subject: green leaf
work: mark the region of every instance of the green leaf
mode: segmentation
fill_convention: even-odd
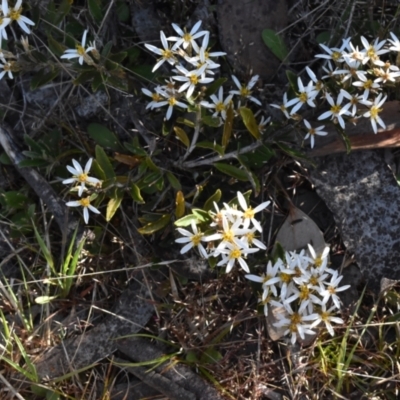
[[[42,146],[40,146],[38,142],[32,139],[29,135],[25,134],[24,135],[24,140],[27,145],[35,152],[39,154],[42,154],[43,150]]]
[[[179,181],[174,174],[173,174],[169,171],[167,171],[166,174],[166,176],[168,180],[172,187],[176,190],[181,190],[181,185]]]
[[[64,52],[66,48],[58,41],[53,38],[52,36],[48,35],[48,44],[50,49],[56,56],[60,57]]]
[[[232,104],[230,104],[227,109],[226,112],[226,117],[224,125],[222,140],[222,145],[225,149],[229,143],[232,131],[234,115],[233,108]]]
[[[233,177],[241,181],[249,181],[248,176],[245,171],[242,170],[229,164],[221,163],[215,163],[214,165],[219,171],[224,173],[225,174]]]
[[[45,68],[38,71],[33,77],[30,82],[30,86],[31,90],[34,90],[52,81],[57,77],[59,73],[59,69],[58,68],[50,69],[49,71],[49,68]]]
[[[349,154],[351,151],[351,143],[348,135],[341,129],[339,129],[339,132],[345,145],[346,149],[346,153]]]
[[[320,33],[316,36],[316,42],[319,44],[328,44],[331,39],[331,32],[328,31],[324,31]]]
[[[297,79],[297,75],[292,72],[293,71],[287,70],[286,73],[287,78],[290,84],[290,86],[294,92],[297,92],[298,90]]]
[[[278,142],[277,140],[276,144],[279,148],[292,157],[302,159],[310,162],[313,164],[312,160],[311,160],[307,157],[301,152],[293,149],[281,142]]]
[[[15,191],[7,191],[9,192],[2,193],[1,196],[5,202],[6,205],[11,208],[18,209],[24,209],[28,200],[27,196],[19,192]]]
[[[205,125],[216,128],[220,126],[221,125],[220,120],[219,118],[210,116],[211,115],[206,115],[202,117],[201,120]]]
[[[106,222],[110,221],[120,206],[122,201],[123,197],[122,193],[120,191],[116,190],[114,196],[115,197],[110,198],[110,199],[107,205],[106,214]]]
[[[102,0],[88,0],[88,5],[89,11],[94,20],[99,24],[102,22],[104,15],[102,9]]]
[[[125,1],[117,1],[116,12],[118,18],[120,22],[127,23],[130,19],[130,11],[129,7]]]
[[[215,151],[221,156],[223,156],[225,152],[224,148],[222,146],[215,143],[204,141],[196,143],[196,147],[201,148],[210,149]]]
[[[221,86],[227,81],[227,78],[219,78],[210,85],[208,87],[205,93],[205,96],[210,96],[218,91]]]
[[[178,123],[185,125],[191,128],[194,128],[195,126],[194,122],[191,120],[180,117],[178,117],[177,120]]]
[[[109,55],[111,51],[112,45],[113,45],[112,41],[110,41],[106,43],[103,48],[101,54],[102,57],[107,58]]]
[[[190,226],[192,222],[198,222],[196,215],[192,214],[188,214],[190,215],[187,215],[174,222],[174,225],[178,227],[183,227]]]
[[[202,223],[204,222],[208,222],[212,219],[211,218],[207,211],[200,209],[193,208],[192,211],[193,215],[195,215],[198,221]]]
[[[141,228],[137,229],[139,230],[137,231],[143,235],[147,235],[152,234],[166,227],[170,221],[172,215],[168,214],[164,214],[156,221],[155,222],[151,222],[147,224]]]
[[[53,299],[54,300],[58,298],[58,295],[54,296],[39,296],[35,298],[35,303],[41,305],[50,303]]]
[[[88,134],[95,142],[101,146],[110,148],[115,151],[121,151],[124,149],[118,139],[113,132],[111,132],[108,128],[103,125],[96,123],[91,123],[87,129]]]
[[[130,191],[131,196],[133,200],[139,204],[144,204],[145,202],[141,194],[140,189],[136,184],[132,183]]]
[[[96,92],[99,88],[103,88],[104,86],[105,80],[106,80],[100,71],[98,71],[94,73],[92,82],[91,84],[93,92]]]
[[[127,52],[128,58],[128,63],[130,64],[134,64],[137,60],[141,52],[140,51],[139,47],[135,46],[124,50]]]
[[[176,218],[179,218],[183,216],[185,212],[185,199],[183,194],[182,191],[178,191],[176,194],[175,204],[176,204],[175,214]]]
[[[10,159],[7,154],[7,153],[4,152],[0,154],[0,163],[4,165],[13,165],[12,161]]]
[[[125,51],[109,55],[108,59],[114,62],[119,64],[127,57],[128,53]]]
[[[147,157],[146,159],[146,163],[149,169],[155,172],[160,173],[160,170],[158,166],[156,165],[155,164],[150,157]]]
[[[206,200],[203,207],[204,210],[207,211],[211,210],[214,206],[214,202],[217,203],[220,201],[222,194],[221,190],[219,189],[217,189],[215,193]]]
[[[35,167],[39,168],[48,166],[49,165],[49,161],[41,159],[25,159],[18,163],[18,167],[22,168],[31,167]]]
[[[52,1],[50,4],[50,6],[46,15],[45,20],[55,26],[58,26],[65,16],[69,13],[71,6],[71,1],[69,0],[62,0],[58,8],[56,10]]]
[[[150,65],[137,65],[129,69],[140,78],[144,79],[148,81],[153,81],[155,76],[156,75],[152,72],[152,68],[154,68]]]
[[[258,124],[251,109],[245,107],[241,107],[239,110],[243,121],[245,125],[248,130],[252,135],[252,136],[258,140],[261,136],[259,131]]]
[[[79,74],[73,81],[74,85],[78,85],[77,86],[82,84],[93,79],[96,73],[97,72],[90,70],[92,71],[85,71]]]
[[[214,364],[221,360],[223,358],[222,354],[213,347],[210,347],[202,354],[200,359],[202,363],[207,363]]]
[[[288,55],[288,50],[284,41],[274,30],[270,29],[264,29],[262,32],[262,39],[266,45],[271,51],[280,61],[284,62]]]
[[[115,178],[115,173],[111,163],[103,148],[98,145],[97,144],[95,148],[96,160],[97,162],[104,173],[106,179],[111,179]]]
[[[185,131],[181,128],[177,126],[173,126],[175,127],[173,128],[179,140],[187,147],[191,146],[190,145],[190,141]]]

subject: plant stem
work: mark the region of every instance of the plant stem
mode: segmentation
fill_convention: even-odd
[[[201,125],[201,108],[199,104],[196,114],[195,124],[195,128],[193,138],[191,143],[185,154],[182,159],[184,162],[187,158],[193,151],[195,147],[196,146],[200,131]]]

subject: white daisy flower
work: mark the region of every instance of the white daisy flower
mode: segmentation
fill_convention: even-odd
[[[86,184],[95,185],[100,183],[99,179],[89,176],[90,169],[92,164],[93,158],[90,158],[87,162],[83,170],[79,162],[74,159],[72,161],[74,167],[70,166],[66,167],[73,177],[62,181],[63,184],[67,184],[76,183],[80,184],[78,194],[80,197],[86,189]]]
[[[291,343],[294,345],[297,339],[297,336],[304,340],[306,334],[312,335],[316,333],[310,329],[310,321],[315,321],[318,317],[318,315],[314,313],[315,314],[306,315],[303,313],[293,311],[289,304],[285,308],[287,309],[288,315],[282,318],[276,323],[272,324],[279,328],[283,327],[287,328],[283,335],[291,335]]]
[[[307,129],[307,133],[305,137],[304,136],[304,140],[306,140],[310,137],[310,147],[313,148],[314,146],[315,141],[315,137],[316,135],[321,136],[325,136],[329,133],[328,132],[321,130],[325,128],[325,125],[321,126],[317,128],[313,128],[309,122],[305,119],[304,118],[304,123]]]
[[[269,261],[266,268],[266,272],[260,276],[252,274],[245,275],[245,278],[254,282],[262,283],[263,292],[262,299],[264,302],[271,291],[276,298],[278,296],[277,292],[277,288],[275,285],[280,282],[280,278],[277,276],[279,267],[279,263],[278,262],[273,265],[271,261]]]
[[[8,0],[2,0],[2,11],[4,16],[9,18],[11,22],[16,21],[21,28],[25,33],[30,34],[31,32],[27,25],[35,26],[35,24],[32,20],[22,15],[21,16],[22,10],[22,0],[17,0],[17,1],[14,7],[8,8]]]
[[[322,303],[321,306],[321,310],[317,312],[318,316],[315,321],[311,324],[311,328],[318,326],[319,324],[323,322],[331,336],[334,336],[334,330],[332,324],[332,322],[338,324],[342,324],[344,323],[343,319],[340,318],[336,316],[332,315],[333,311],[337,308],[333,305],[330,309],[326,310],[326,304]]]
[[[172,50],[177,50],[182,44],[182,48],[185,49],[191,46],[195,52],[199,53],[199,47],[195,40],[200,37],[207,34],[207,31],[202,31],[198,32],[203,21],[198,21],[192,28],[188,33],[185,27],[183,31],[176,23],[172,24],[173,29],[177,32],[180,37],[169,37],[168,40],[177,42],[173,45]]]
[[[377,124],[378,124],[384,129],[386,129],[386,126],[382,119],[379,116],[379,112],[383,111],[382,106],[385,102],[387,98],[387,94],[386,96],[382,98],[383,93],[381,93],[376,97],[373,102],[367,100],[361,101],[364,104],[370,107],[369,111],[363,114],[363,117],[368,118],[370,118],[372,127],[374,131],[375,135],[377,132],[377,128],[378,130]]]
[[[295,98],[291,99],[287,104],[288,108],[289,107],[294,105],[293,109],[290,112],[291,115],[296,113],[302,106],[303,104],[307,104],[311,107],[316,107],[314,100],[318,93],[314,86],[313,81],[310,81],[306,87],[304,86],[302,81],[300,77],[298,77],[298,92]]]
[[[243,97],[261,106],[262,104],[260,101],[251,95],[251,90],[258,80],[259,76],[257,75],[256,75],[251,78],[249,82],[246,86],[241,84],[236,76],[232,75],[231,77],[238,89],[239,90],[231,90],[230,92],[231,94],[235,94]]]
[[[152,109],[157,108],[164,107],[162,106],[168,105],[168,107],[166,115],[166,120],[170,119],[172,115],[173,109],[176,106],[187,109],[185,108],[189,107],[184,103],[179,101],[178,98],[178,94],[174,92],[176,91],[174,90],[170,90],[168,87],[167,90],[163,90],[163,88],[158,88],[160,89],[156,89],[158,93],[162,95],[166,100],[161,100],[163,101],[156,102],[152,105]]]
[[[2,70],[0,73],[0,80],[5,76],[3,75],[8,74],[8,78],[11,79],[13,79],[12,66],[13,65],[12,62],[9,62],[5,60],[1,55],[0,58],[0,69]]]
[[[154,92],[152,92],[146,88],[143,88],[141,89],[144,94],[152,98],[152,101],[147,104],[146,109],[150,109],[157,108],[156,106],[158,103],[159,102],[163,100],[163,98],[159,92],[159,91],[161,88],[161,86],[157,86],[157,87]]]
[[[243,248],[229,242],[228,242],[223,249],[220,249],[220,253],[222,254],[222,260],[216,266],[222,266],[226,265],[226,273],[229,273],[232,269],[236,261],[237,261],[242,269],[248,273],[250,272],[249,268],[244,258],[249,254],[253,253],[258,251],[260,249],[250,248]]]
[[[83,61],[88,62],[88,57],[91,58],[86,54],[89,52],[95,49],[95,47],[94,46],[90,46],[85,49],[88,30],[85,30],[83,34],[81,44],[76,46],[76,49],[67,49],[64,53],[60,58],[65,59],[69,59],[78,58],[79,65],[83,65]]]
[[[367,72],[363,71],[357,71],[357,76],[359,80],[360,81],[353,82],[352,85],[361,88],[359,89],[364,89],[363,96],[366,100],[369,96],[370,92],[376,92],[380,87],[379,83],[377,83],[367,78]]]
[[[322,302],[323,304],[327,304],[327,303],[331,298],[333,302],[337,309],[340,309],[340,300],[336,293],[346,290],[351,286],[349,285],[345,285],[341,287],[338,287],[338,286],[340,282],[343,278],[343,276],[339,276],[338,272],[336,270],[335,272],[332,276],[330,282],[324,283],[328,286],[327,287],[326,289],[320,291],[320,295],[323,297]]]
[[[382,47],[386,44],[386,40],[383,40],[379,42],[379,38],[375,39],[374,43],[369,43],[367,39],[365,37],[361,36],[361,38],[360,38],[365,50],[364,51],[365,55],[362,61],[362,64],[366,64],[370,59],[372,63],[379,65],[381,66],[385,64],[379,59],[379,55],[389,52],[389,49],[383,49]]]
[[[183,254],[187,252],[196,246],[200,254],[204,258],[209,258],[205,248],[201,243],[201,241],[204,241],[204,234],[197,227],[194,221],[192,221],[191,225],[193,233],[187,230],[182,228],[177,228],[178,231],[183,237],[176,239],[175,242],[178,243],[185,244],[180,253]]]
[[[214,79],[210,77],[208,78],[203,75],[208,65],[205,64],[198,69],[190,71],[179,65],[175,68],[183,75],[172,76],[172,79],[177,80],[175,81],[183,82],[183,84],[178,90],[179,93],[187,90],[186,95],[187,98],[191,97],[195,89],[198,84],[206,84],[212,82]]]
[[[85,223],[88,224],[89,220],[89,210],[93,212],[93,213],[100,214],[100,211],[96,208],[90,204],[91,200],[89,197],[88,197],[75,201],[71,201],[66,203],[66,206],[71,207],[83,207],[83,215]]]
[[[396,35],[392,32],[390,32],[392,39],[388,39],[388,41],[393,45],[389,47],[389,50],[400,52],[400,42]]]
[[[176,56],[175,58],[174,52],[169,46],[167,39],[163,31],[160,31],[160,36],[161,42],[163,46],[163,49],[158,48],[150,44],[145,44],[145,47],[156,54],[161,56],[153,68],[152,71],[153,72],[159,68],[166,60],[170,65],[175,65],[177,61]]]
[[[345,122],[342,116],[344,115],[348,115],[351,113],[347,110],[352,106],[349,104],[342,106],[342,103],[344,96],[342,92],[340,92],[336,102],[333,99],[329,93],[326,93],[326,98],[331,107],[329,111],[327,111],[318,117],[318,121],[324,119],[331,117],[331,119],[338,122],[343,129],[345,129]]]
[[[290,116],[288,110],[288,104],[287,93],[284,93],[283,98],[283,102],[281,105],[271,104],[269,105],[275,108],[277,108],[281,110],[287,119],[290,119]]]
[[[260,232],[262,232],[262,228],[260,222],[254,218],[255,214],[263,210],[270,205],[270,201],[263,202],[254,209],[250,206],[248,206],[245,198],[242,193],[238,191],[237,194],[238,201],[243,211],[240,216],[243,218],[243,227],[248,228],[251,222],[256,229]]]
[[[223,91],[223,87],[221,85],[218,92],[218,97],[214,94],[210,95],[210,99],[214,102],[212,103],[205,101],[201,101],[200,104],[204,107],[211,109],[213,109],[216,111],[211,115],[214,117],[218,117],[220,113],[222,120],[226,120],[226,112],[232,100],[233,95],[231,94],[230,94],[224,99]]]

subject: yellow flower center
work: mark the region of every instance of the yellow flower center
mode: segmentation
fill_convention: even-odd
[[[175,98],[174,97],[170,97],[168,100],[168,104],[171,106],[174,106],[176,103],[177,102]]]
[[[318,283],[318,277],[314,276],[311,276],[309,280],[309,283],[314,286],[316,286]]]
[[[310,135],[315,135],[315,131],[316,132],[314,128],[310,128],[308,132]]]
[[[302,285],[300,288],[300,292],[299,299],[302,300],[306,300],[308,299],[310,294],[310,290],[307,285]]]
[[[161,96],[160,94],[155,92],[156,93],[152,93],[152,100],[156,102],[159,102],[161,100]]]
[[[332,286],[328,286],[328,287],[327,289],[330,294],[335,294],[336,292],[336,288]]]
[[[369,47],[369,49],[367,51],[367,56],[370,58],[374,58],[375,56],[375,49],[373,47]]]
[[[215,107],[215,108],[217,112],[221,112],[225,110],[226,108],[223,102],[218,102]]]
[[[78,54],[81,56],[83,56],[85,53],[85,49],[80,45],[76,45],[76,49]]]
[[[300,102],[305,103],[308,101],[308,96],[306,92],[301,92],[299,96],[298,97],[300,101]]]
[[[363,87],[365,89],[371,89],[372,85],[373,85],[373,81],[371,80],[366,80],[368,81],[364,82]]]
[[[336,51],[334,52],[333,52],[331,56],[334,61],[336,61],[341,57],[341,53]]]
[[[235,248],[235,249],[232,250],[230,254],[230,258],[235,259],[237,259],[241,257],[242,253],[240,249]]]
[[[162,58],[167,59],[169,59],[173,57],[173,54],[171,50],[169,49],[164,49],[166,50],[162,50]]]
[[[182,37],[185,42],[190,42],[192,38],[191,34],[189,33],[185,33]]]
[[[77,180],[80,182],[86,182],[86,181],[88,177],[89,176],[85,173],[81,173],[83,174],[79,174],[77,177]]]
[[[240,94],[244,97],[250,96],[251,92],[250,91],[247,87],[242,86],[240,90]]]
[[[224,231],[222,239],[224,240],[222,241],[233,242],[234,234],[232,230],[227,230],[229,231]]]
[[[320,316],[323,322],[324,321],[328,321],[329,319],[330,313],[329,313],[326,311],[322,311],[321,313],[320,311]]]
[[[339,113],[341,110],[341,106],[339,105],[335,105],[331,107],[330,111],[334,114],[339,114]]]
[[[18,21],[21,15],[21,10],[22,12],[21,7],[19,10],[11,9],[10,8],[9,17],[14,21]]]
[[[243,217],[246,219],[250,219],[254,218],[255,213],[253,209],[250,207],[244,212]]]
[[[372,106],[370,110],[370,113],[371,119],[377,119],[378,115],[382,110],[383,109],[380,109],[376,106]]]
[[[245,235],[247,239],[247,242],[250,244],[252,244],[255,236],[253,232],[250,232]]]
[[[291,323],[296,325],[300,323],[301,323],[302,319],[301,315],[298,313],[293,313],[290,317]]]
[[[320,268],[323,262],[323,261],[321,257],[322,256],[318,256],[314,259],[314,263],[315,267]]]
[[[194,75],[190,75],[190,79],[189,77],[191,83],[195,85],[198,83],[198,76],[197,76],[193,74]]]
[[[279,276],[281,280],[283,283],[287,283],[287,284],[291,282],[292,280],[292,276],[291,274],[283,273],[283,272],[279,274]]]
[[[191,237],[191,239],[190,239],[194,246],[198,246],[200,244],[202,236],[203,236],[203,233],[200,232],[196,234]]]
[[[83,198],[79,200],[79,204],[80,203],[82,207],[88,207],[90,204],[90,199],[88,198]]]

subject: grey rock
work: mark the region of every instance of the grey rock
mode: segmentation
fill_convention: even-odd
[[[399,222],[400,208],[400,188],[385,161],[383,153],[377,150],[352,153],[340,156],[329,156],[322,159],[316,169],[311,171],[311,177],[315,185],[318,195],[324,200],[331,211],[341,232],[344,243],[348,250],[353,253],[364,278],[372,289],[379,291],[381,278],[400,279],[400,226]]]

